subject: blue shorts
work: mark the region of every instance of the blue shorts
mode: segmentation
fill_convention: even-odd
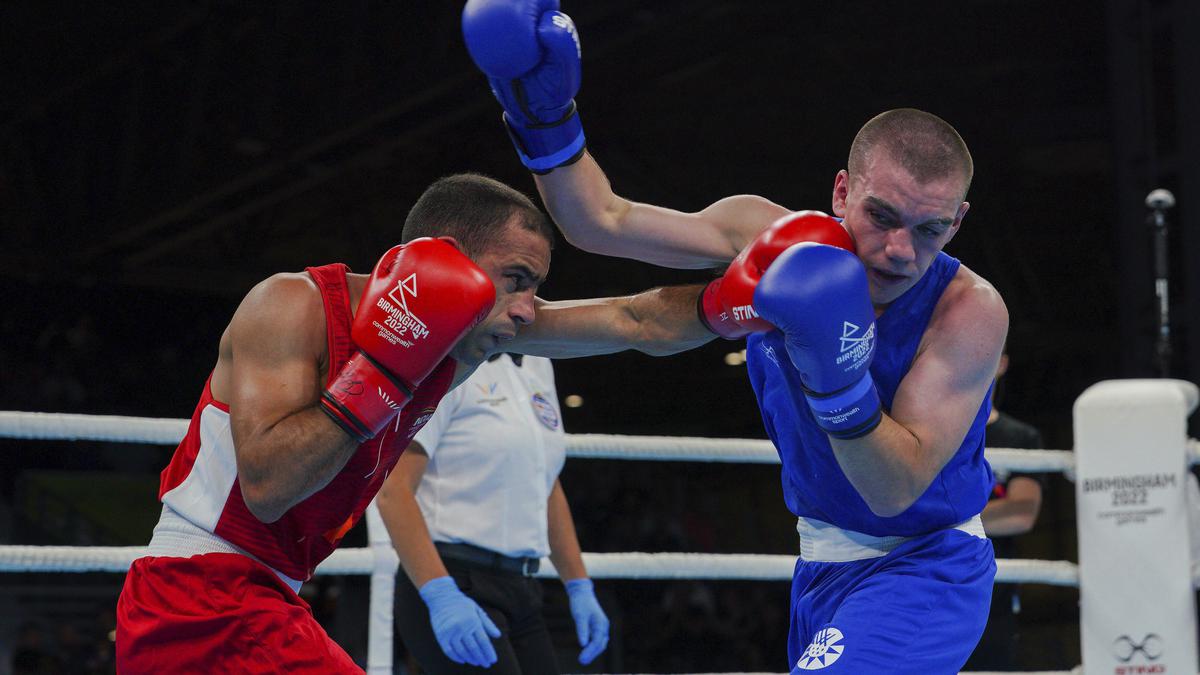
[[[958,673],[980,639],[986,624],[996,569],[992,542],[957,530],[945,530],[909,540],[882,557],[842,563],[797,561],[791,595],[791,625],[787,647],[793,675],[821,670],[821,675],[852,674],[856,675],[889,674],[937,675]]]

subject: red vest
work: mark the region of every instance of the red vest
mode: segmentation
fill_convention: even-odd
[[[317,564],[330,555],[347,531],[358,521],[415,433],[426,423],[452,384],[456,363],[446,357],[414,392],[414,397],[391,424],[374,439],[360,445],[341,471],[323,488],[288,510],[278,521],[266,525],[248,512],[237,479],[228,405],[212,398],[210,374],[185,436],[161,476],[159,499],[187,520],[237,546],[288,577],[302,582],[310,578]],[[351,312],[345,265],[340,263],[307,269],[321,291],[326,317],[329,363],[328,385],[357,348],[350,338]]]

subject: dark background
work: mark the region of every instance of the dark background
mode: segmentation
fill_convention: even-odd
[[[346,2],[4,3],[0,13],[0,408],[187,417],[215,357],[216,341],[243,293],[268,274],[339,260],[363,272],[398,238],[406,210],[431,180],[456,171],[480,171],[535,194],[499,123],[499,109],[466,56],[458,28],[459,2]],[[947,250],[997,285],[1010,309],[1012,366],[1001,407],[1041,428],[1049,448],[1071,448],[1071,404],[1084,388],[1103,378],[1157,375],[1151,236],[1142,199],[1153,187],[1170,187],[1179,199],[1170,221],[1175,376],[1200,381],[1200,271],[1200,40],[1200,4],[1186,0],[933,0],[916,3],[693,0],[566,2],[582,36],[584,81],[578,102],[590,146],[620,195],[690,211],[737,192],[759,194],[792,208],[828,209],[832,182],[856,130],[873,114],[902,105],[927,109],[956,125],[977,162],[970,215]],[[776,468],[576,461],[563,474],[585,550],[795,551],[792,523],[781,502]],[[171,449],[113,443],[0,443],[0,539],[18,543],[142,544],[156,519],[155,480]],[[715,343],[687,354],[658,360],[636,354],[558,363],[559,392],[584,396],[584,407],[564,411],[571,432],[763,437],[743,368],[723,363],[740,345]],[[784,603],[786,585],[602,583],[619,628],[606,668],[681,670],[723,667],[708,645],[748,643],[731,668],[783,669],[782,643],[765,606]],[[101,673],[106,667],[103,640],[119,580],[110,575],[3,575],[0,580],[0,653],[37,639]],[[581,253],[560,241],[544,298],[607,296],[709,277]],[[1022,620],[1031,628],[1028,667],[1068,667],[1078,662],[1075,592],[1029,586]],[[1075,558],[1071,484],[1052,480],[1038,528],[1022,542],[1024,557]],[[356,582],[329,580],[308,591],[323,618],[337,624],[337,597],[354,595]],[[742,614],[759,617],[751,636],[736,634]],[[569,620],[559,615],[563,646],[570,645]]]

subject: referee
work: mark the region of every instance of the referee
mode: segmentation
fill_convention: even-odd
[[[565,439],[550,360],[501,354],[481,365],[464,384],[449,393],[404,453],[376,498],[379,509],[407,577],[397,578],[394,623],[402,641],[425,670],[432,673],[478,673],[481,666],[495,673],[519,675],[558,674],[559,670],[550,636],[542,615],[542,586],[534,577],[541,557],[549,555],[566,587],[581,647],[579,663],[587,665],[607,647],[609,623],[595,596],[592,582],[587,576],[569,507],[558,477],[565,459]]]

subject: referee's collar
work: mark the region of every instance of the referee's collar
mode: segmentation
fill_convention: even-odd
[[[506,354],[510,357],[514,364],[519,367],[522,365],[523,355],[514,353],[497,353],[488,357],[487,361],[492,362]]]

